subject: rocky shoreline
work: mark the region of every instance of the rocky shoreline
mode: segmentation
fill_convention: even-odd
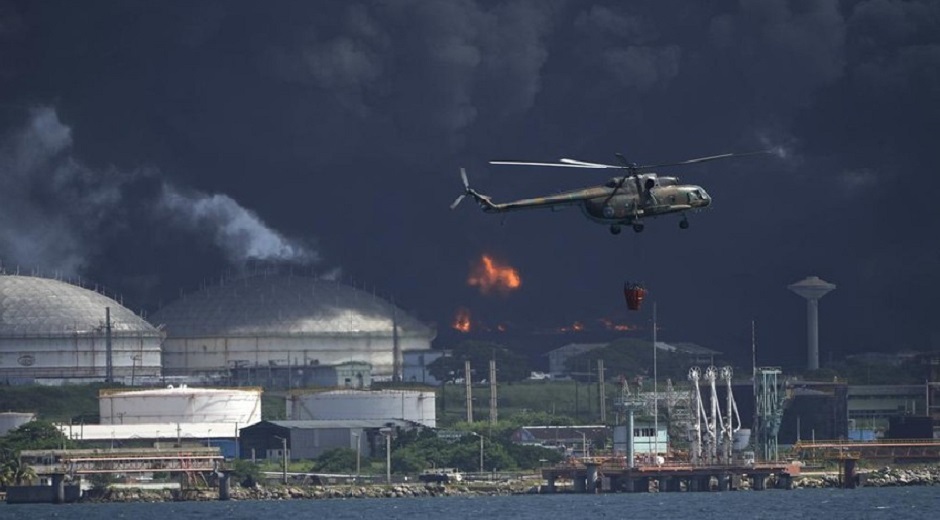
[[[389,485],[354,485],[308,486],[270,484],[265,486],[245,487],[232,485],[230,495],[231,500],[359,499],[458,496],[485,496],[538,494],[541,488],[535,479],[501,482],[450,485],[413,483]],[[116,489],[87,491],[81,502],[140,502],[205,501],[218,500],[218,489],[163,490]],[[931,486],[940,484],[940,464],[920,467],[889,467],[859,472],[859,485],[863,487]],[[805,473],[793,478],[792,489],[839,488],[841,484],[838,472]],[[741,489],[748,489],[745,479]]]
[[[492,496],[537,493],[539,487],[520,481],[468,485],[416,484],[306,486],[273,484],[265,486],[245,487],[233,485],[230,490],[230,500],[282,500],[305,499],[355,499],[378,498],[434,497],[445,496]],[[82,502],[154,502],[177,501],[207,501],[218,500],[218,489],[163,490],[117,489],[110,488],[102,490],[93,490],[83,495]]]
[[[927,486],[940,485],[940,464],[920,467],[886,467],[875,470],[864,470],[858,471],[858,485],[862,487],[888,487],[911,486]],[[834,488],[841,487],[840,477],[837,472],[821,474],[809,474],[795,477],[793,484],[795,488]]]

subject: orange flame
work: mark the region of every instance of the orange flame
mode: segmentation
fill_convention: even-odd
[[[456,312],[452,327],[456,330],[462,333],[468,333],[471,329],[471,315],[469,309],[463,307],[459,307]]]
[[[581,332],[585,330],[584,324],[578,321],[573,322],[570,326],[562,327],[558,331],[567,333],[570,332]]]
[[[620,331],[633,331],[638,329],[635,325],[616,323],[608,319],[604,318],[600,318],[598,321],[602,323],[607,330]]]
[[[517,289],[521,286],[521,278],[517,270],[510,266],[500,264],[495,261],[488,255],[482,255],[480,264],[473,268],[467,280],[468,285],[480,287],[481,293],[486,294],[493,290],[497,290],[504,293]]]

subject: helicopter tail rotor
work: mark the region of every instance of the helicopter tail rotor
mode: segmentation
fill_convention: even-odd
[[[472,188],[470,187],[467,174],[464,168],[460,168],[460,173],[464,188],[464,193],[458,196],[450,206],[451,210],[455,209],[464,199],[468,195],[478,202],[483,209],[488,212],[498,210],[497,206],[491,201],[489,197],[481,194]]]
[[[461,168],[460,172],[464,187],[465,191],[455,199],[455,200],[450,206],[451,211],[456,208],[468,194],[471,194],[472,190],[471,190],[465,168]]]

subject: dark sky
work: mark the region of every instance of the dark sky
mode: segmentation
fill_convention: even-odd
[[[591,329],[603,318],[648,329],[649,311],[627,314],[620,289],[625,280],[644,281],[658,307],[662,340],[694,342],[735,355],[750,351],[750,321],[757,320],[760,363],[789,364],[805,359],[805,304],[785,286],[814,274],[839,286],[821,302],[821,357],[857,351],[923,350],[940,346],[940,259],[937,146],[940,129],[940,3],[931,0],[587,1],[506,0],[225,2],[188,1],[0,2],[0,258],[5,269],[80,277],[106,285],[135,310],[153,308],[253,259],[283,259],[381,293],[440,329],[440,347],[458,337],[448,326],[460,305],[491,326],[501,322],[518,336],[581,322]],[[691,229],[680,230],[674,217],[649,221],[645,233],[614,236],[576,211],[514,213],[505,218],[482,214],[469,202],[451,212],[447,205],[462,191],[457,169],[467,166],[473,186],[501,201],[601,183],[605,174],[586,170],[517,169],[487,165],[490,159],[615,161],[616,151],[639,163],[655,163],[780,146],[787,154],[728,160],[664,171],[705,187],[714,198],[713,208],[691,217]],[[523,285],[511,294],[484,294],[466,284],[468,272],[485,252],[518,269]],[[579,337],[539,335],[552,348]]]

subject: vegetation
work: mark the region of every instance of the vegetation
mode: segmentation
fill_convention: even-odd
[[[0,385],[0,400],[3,404],[4,411],[36,413],[41,417],[49,421],[66,423],[80,423],[93,424],[98,423],[99,415],[98,393],[100,389],[108,387],[105,384],[92,384],[54,386],[32,385],[15,386],[5,385]]]
[[[72,442],[51,423],[46,421],[32,421],[12,430],[0,439],[0,486],[19,485],[36,477],[29,467],[20,463],[19,455],[22,450],[56,449],[71,447]]]
[[[336,448],[323,453],[315,461],[310,471],[322,473],[353,473],[356,469],[357,450],[346,448]]]
[[[261,479],[261,468],[256,464],[249,460],[241,459],[237,459],[232,462],[230,467],[232,480],[244,487],[254,487]]]
[[[391,458],[391,470],[396,473],[416,473],[429,468],[440,467],[453,467],[465,472],[475,472],[480,470],[480,455],[481,437],[483,448],[483,471],[514,471],[538,468],[542,460],[554,462],[560,461],[562,457],[559,451],[539,447],[514,445],[508,438],[504,431],[495,431],[492,436],[467,432],[455,440],[441,439],[434,431],[426,430],[420,433],[410,432],[402,435],[396,439]]]
[[[472,371],[470,379],[474,382],[486,381],[489,376],[489,361],[495,359],[499,371],[497,380],[501,382],[512,382],[524,380],[531,374],[531,365],[527,359],[504,346],[496,343],[475,341],[464,341],[451,349],[451,355],[438,358],[428,366],[428,372],[438,380],[452,382],[464,378],[465,361],[470,361]]]

